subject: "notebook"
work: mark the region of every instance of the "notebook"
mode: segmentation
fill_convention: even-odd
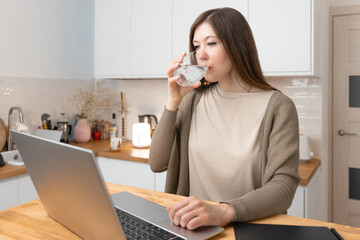
[[[121,226],[116,210],[120,210],[145,222],[153,224],[159,229],[167,231],[177,236],[173,239],[207,239],[223,231],[222,227],[204,227],[191,231],[172,224],[168,217],[167,208],[127,192],[122,192],[111,195],[108,192],[93,152],[90,150],[11,130],[16,144],[42,203],[48,215],[84,239],[126,239],[123,230],[128,226]]]
[[[334,235],[327,227],[311,226],[280,225],[264,224],[242,223],[236,222],[232,225],[234,225],[234,229],[236,240],[300,240],[338,240],[339,238]]]

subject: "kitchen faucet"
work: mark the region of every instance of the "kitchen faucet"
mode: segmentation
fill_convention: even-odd
[[[12,115],[14,110],[17,110],[19,114],[19,119],[20,123],[24,123],[23,113],[22,109],[18,106],[14,106],[10,108],[8,118],[8,125],[9,129],[10,130],[10,129],[12,125],[10,121],[11,119],[11,115]],[[11,132],[9,131],[8,142],[8,151],[13,150],[13,138],[11,134]]]

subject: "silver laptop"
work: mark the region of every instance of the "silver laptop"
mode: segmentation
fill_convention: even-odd
[[[90,150],[11,130],[11,132],[42,203],[48,215],[84,239],[130,239],[128,228],[130,224],[124,222],[126,218],[134,216],[147,226],[141,228],[155,228],[159,231],[156,239],[207,239],[223,231],[222,227],[204,227],[191,231],[172,224],[168,217],[167,208],[127,192],[122,192],[109,195],[95,157],[92,151]],[[130,228],[135,225],[132,221]]]

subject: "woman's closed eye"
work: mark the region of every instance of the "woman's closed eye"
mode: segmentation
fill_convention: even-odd
[[[209,46],[214,46],[218,43],[214,42],[210,42],[206,44]]]

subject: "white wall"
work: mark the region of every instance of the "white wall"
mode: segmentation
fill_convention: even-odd
[[[94,0],[13,0],[0,0],[0,76],[44,78],[79,79],[88,79],[93,76],[94,34]]]
[[[86,86],[93,75],[94,67],[94,0],[12,0],[0,0],[0,107],[0,116],[7,125],[9,107],[17,105],[23,109],[25,122],[33,128],[41,124],[40,117],[42,113],[49,113],[54,123],[60,119],[60,112],[67,112],[69,121],[74,111],[68,99],[74,88]]]
[[[66,112],[66,118],[69,122],[73,118],[74,108],[68,100],[72,93],[75,87],[83,87],[91,81],[77,80],[49,79],[5,77],[0,77],[0,118],[8,125],[8,113],[11,106],[20,106],[23,111],[25,124],[29,126],[32,133],[34,132],[37,126],[41,126],[41,116],[44,112],[50,114],[53,127],[56,122],[61,120],[61,112]]]
[[[308,217],[320,220],[329,221],[331,220],[331,186],[329,182],[329,172],[330,160],[328,154],[329,145],[328,142],[328,129],[329,125],[328,108],[328,101],[327,96],[329,80],[329,26],[329,1],[325,0],[318,0],[319,8],[318,23],[316,31],[317,31],[319,38],[318,45],[316,46],[319,50],[320,71],[321,91],[321,96],[319,100],[321,104],[320,112],[321,116],[321,120],[317,127],[320,132],[320,141],[317,147],[319,151],[318,157],[321,161],[320,167],[311,185],[311,194],[308,199]]]

